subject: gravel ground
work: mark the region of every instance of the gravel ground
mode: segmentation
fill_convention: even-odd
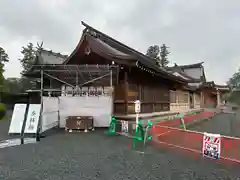
[[[205,180],[228,179],[237,180],[240,176],[239,167],[235,166],[229,166],[217,164],[216,162],[200,159],[189,158],[165,149],[156,149],[150,146],[144,149],[145,154],[133,150],[128,146],[132,140],[120,136],[116,137],[104,135],[102,129],[92,133],[68,133],[60,132],[54,135],[46,137],[36,144],[28,144],[19,146],[0,149],[0,179],[3,180],[32,180],[37,179],[46,180],[74,180],[78,179],[85,180],[92,180],[96,179],[103,180],[125,180],[129,179],[134,180],[171,180]],[[6,131],[8,122],[0,121],[1,139],[7,138]]]
[[[203,132],[214,133],[229,136],[240,137],[240,112],[236,112],[238,113],[236,115],[232,114],[219,114],[212,118],[211,120],[207,121],[202,121],[204,122],[197,124],[199,125],[194,125],[188,128],[191,130],[193,130]]]
[[[3,140],[10,138],[8,137],[8,133],[10,122],[11,121],[5,120],[1,120],[0,123],[0,141]]]

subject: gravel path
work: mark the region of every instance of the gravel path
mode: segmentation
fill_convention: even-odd
[[[204,121],[204,122],[197,124],[199,125],[194,125],[188,129],[203,132],[214,133],[229,136],[240,137],[240,113],[239,111],[236,115],[232,114],[219,114],[215,116],[215,117],[208,121]]]
[[[10,138],[8,137],[8,133],[10,122],[11,121],[5,120],[1,120],[0,123],[0,141],[3,140]]]
[[[0,149],[0,179],[3,180],[32,180],[37,179],[46,180],[74,180],[78,179],[85,180],[125,180],[129,179],[134,180],[171,180],[204,180],[229,179],[236,180],[240,176],[239,167],[228,167],[208,160],[188,158],[165,149],[156,149],[150,146],[145,149],[145,155],[128,147],[132,140],[120,136],[118,137],[107,136],[101,130],[91,133],[59,133],[45,138],[36,144],[30,144],[7,148]],[[1,129],[6,122],[0,122]]]

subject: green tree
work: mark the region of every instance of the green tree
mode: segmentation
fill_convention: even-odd
[[[167,66],[169,62],[167,56],[171,53],[168,51],[168,47],[164,44],[160,47],[158,45],[150,46],[147,50],[147,51],[146,55],[156,60],[156,64],[162,67],[166,67]]]
[[[38,46],[34,46],[33,43],[30,43],[25,46],[22,47],[22,49],[21,54],[22,52],[23,57],[19,59],[19,60],[21,64],[23,69],[21,73],[22,75],[21,80],[20,78],[20,83],[22,84],[21,88],[20,88],[22,92],[23,92],[28,89],[32,89],[36,84],[35,80],[32,79],[25,76],[23,75],[29,72],[35,61],[37,52],[42,47]]]
[[[12,94],[16,94],[20,92],[21,92],[23,87],[21,83],[21,79],[19,78],[7,78],[5,81],[5,86],[7,90],[8,93]]]
[[[4,66],[6,62],[9,62],[9,57],[5,50],[3,49],[5,48],[0,47],[0,101],[3,93],[4,92],[8,91],[7,90],[7,88],[5,84],[5,79],[3,74],[4,72]]]
[[[22,50],[21,52],[23,56],[21,59],[19,59],[23,69],[21,73],[22,75],[28,72],[31,68],[35,60],[36,56],[36,49],[33,44],[34,43],[29,43],[28,45],[24,47],[23,45]]]
[[[6,62],[9,62],[9,58],[8,55],[2,47],[0,47],[0,63],[2,64]]]
[[[160,51],[160,47],[157,45],[153,45],[155,46],[150,46],[147,50],[146,55],[156,60],[156,64],[160,66],[160,59],[159,55]]]
[[[168,50],[169,46],[168,48],[164,43],[160,48],[160,63],[161,67],[165,67],[169,64],[168,57],[168,56],[170,53]]]
[[[234,88],[238,88],[239,90],[240,86],[240,67],[237,72],[233,74],[233,76],[229,79],[228,84],[229,86],[230,84],[230,87]]]
[[[239,70],[235,73],[233,75],[229,80],[227,83],[231,88],[231,91],[227,97],[227,100],[230,102],[240,104],[240,90],[239,92],[240,88],[240,67]]]
[[[4,72],[4,66],[6,62],[9,62],[9,57],[5,50],[1,47],[0,48],[0,91],[2,92],[6,90],[4,89],[6,89],[4,85],[4,81],[5,79],[3,74]]]

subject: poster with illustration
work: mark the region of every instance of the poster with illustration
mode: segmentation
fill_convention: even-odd
[[[219,134],[204,133],[203,139],[203,143],[202,152],[203,156],[206,157],[214,159],[220,159],[221,147],[221,135]]]

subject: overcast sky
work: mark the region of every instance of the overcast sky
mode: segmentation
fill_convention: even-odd
[[[132,0],[37,0],[0,0],[0,45],[6,50],[10,57],[10,61],[6,67],[5,77],[18,77],[20,73],[21,69],[18,59],[21,57],[21,47],[29,42],[44,41],[44,48],[65,54],[70,54],[77,44],[83,29],[81,22],[82,20],[122,42],[144,53],[149,45],[160,45],[164,43],[170,47],[171,54],[168,59],[173,63],[182,64],[196,63],[203,61],[208,81],[213,80],[219,83],[224,83],[240,66],[240,0]]]

